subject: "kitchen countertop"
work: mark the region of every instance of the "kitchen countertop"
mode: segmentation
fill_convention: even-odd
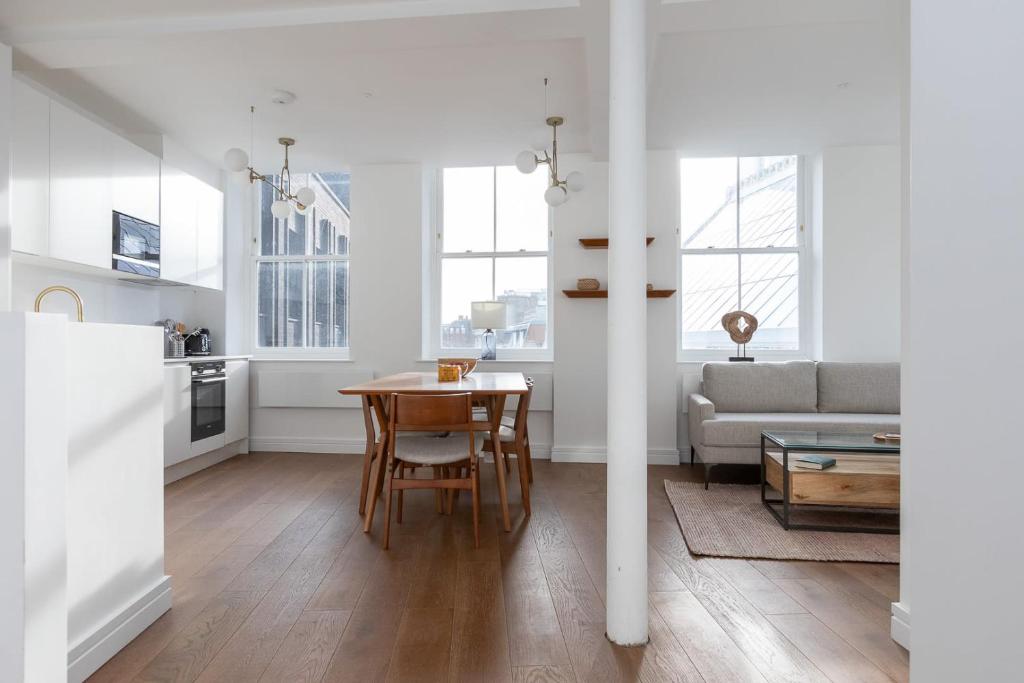
[[[163,363],[168,364],[217,361],[234,360],[248,360],[253,357],[250,355],[210,355],[208,356],[187,356],[183,358],[165,358]]]

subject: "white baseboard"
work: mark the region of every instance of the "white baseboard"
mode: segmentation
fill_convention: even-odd
[[[554,446],[551,451],[551,461],[556,462],[593,463],[607,463],[607,452],[605,448]],[[679,451],[675,449],[649,449],[647,459],[648,465],[679,465]]]
[[[365,451],[365,439],[360,439],[285,436],[281,437],[251,437],[249,441],[250,451],[300,453],[323,453],[354,454],[363,455]],[[547,444],[531,444],[531,456],[535,459],[545,460],[551,458],[551,447]]]
[[[250,437],[249,444],[250,451],[288,452],[299,453],[320,453],[363,454],[365,450],[365,439],[290,436]]]
[[[240,454],[249,452],[249,439],[242,439],[225,446],[164,468],[164,479],[166,485]]]
[[[910,618],[910,611],[908,607],[899,602],[895,602],[891,604],[891,614],[890,631],[892,639],[907,650],[910,650],[911,633]]]
[[[171,608],[172,604],[171,576],[164,576],[149,590],[133,602],[124,610],[85,638],[68,653],[68,674],[67,679],[69,683],[81,683]]]

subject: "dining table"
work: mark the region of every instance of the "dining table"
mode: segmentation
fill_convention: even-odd
[[[507,398],[528,394],[528,388],[524,374],[516,372],[490,372],[474,371],[456,381],[439,381],[436,372],[405,372],[391,375],[339,389],[338,394],[361,397],[366,435],[366,446],[362,471],[359,511],[364,517],[364,533],[371,529],[377,500],[383,485],[387,457],[389,414],[389,397],[393,394],[435,395],[469,393],[474,401],[487,407],[488,420],[474,422],[474,431],[487,432],[491,439],[503,525],[506,532],[511,530],[505,467],[499,432]],[[529,514],[529,485],[526,460],[519,456],[517,463],[524,511]]]

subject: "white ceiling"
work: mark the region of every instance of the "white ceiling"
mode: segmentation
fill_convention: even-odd
[[[605,153],[607,122],[607,0],[304,0],[301,11],[274,0],[181,0],[143,3],[138,0],[6,0],[0,7],[0,40],[14,44],[17,69],[129,132],[164,132],[215,164],[228,146],[248,147],[249,105],[256,104],[256,159],[278,164],[277,136],[297,137],[293,168],[303,170],[343,168],[355,163],[414,161],[455,164],[504,162],[520,149],[545,140],[543,76],[551,77],[549,110],[568,118],[559,136],[562,150]],[[648,144],[702,153],[810,151],[827,145],[894,142],[897,138],[902,46],[898,3],[887,0],[701,0],[660,4],[651,0]],[[277,87],[295,92],[298,101],[285,107],[269,102]]]

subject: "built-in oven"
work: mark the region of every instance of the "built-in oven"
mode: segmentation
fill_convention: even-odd
[[[160,277],[160,226],[114,211],[113,216],[112,255],[112,268],[117,271],[155,278]]]
[[[221,361],[191,363],[191,441],[195,442],[224,433],[225,429],[226,389],[226,378],[225,362]]]

